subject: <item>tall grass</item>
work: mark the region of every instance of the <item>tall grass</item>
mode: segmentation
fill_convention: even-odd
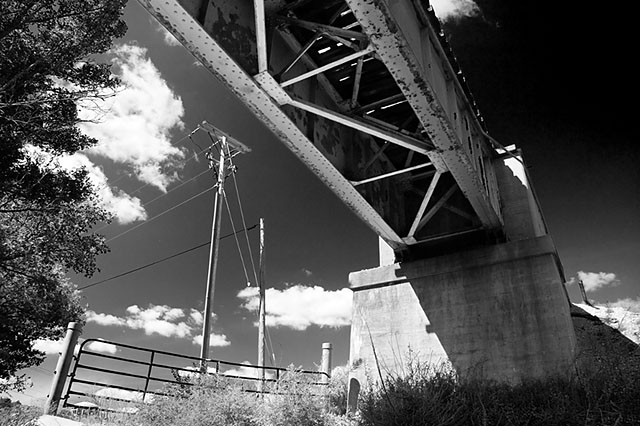
[[[590,363],[580,363],[576,369],[576,374],[568,378],[551,378],[543,380],[532,380],[513,386],[491,382],[482,382],[462,379],[451,369],[433,367],[415,360],[411,360],[403,376],[387,376],[384,388],[380,386],[363,392],[359,406],[362,426],[415,425],[425,426],[468,425],[496,426],[507,425],[581,426],[590,425],[640,425],[640,358],[637,353],[598,359],[590,359]]]
[[[336,382],[324,387],[315,385],[302,375],[290,370],[277,381],[268,384],[267,388],[270,393],[262,395],[246,391],[246,384],[239,380],[215,375],[194,375],[190,382],[170,386],[162,391],[169,396],[155,397],[151,402],[137,404],[137,413],[128,415],[116,414],[85,416],[78,416],[74,419],[91,425],[134,426],[314,426],[345,426],[349,424],[346,418],[335,413],[345,409],[333,405],[331,395],[346,394],[346,381],[339,383],[344,390],[332,390]]]
[[[305,381],[304,377],[291,371],[269,386],[267,395],[246,392],[239,381],[221,376],[194,376],[190,384],[174,385],[164,390],[169,396],[155,398],[151,403],[139,403],[137,414],[77,417],[73,419],[92,425],[129,426],[390,426],[468,425],[473,426],[574,426],[615,426],[640,425],[640,355],[637,351],[605,357],[589,356],[577,363],[575,373],[568,378],[555,378],[528,381],[515,386],[497,383],[466,380],[446,366],[435,367],[409,356],[402,375],[386,375],[383,386],[366,387],[360,396],[358,414],[353,417],[345,416],[348,370],[344,367],[334,371],[330,385],[323,390]],[[4,414],[13,417],[8,424],[18,426],[25,413],[13,410]]]

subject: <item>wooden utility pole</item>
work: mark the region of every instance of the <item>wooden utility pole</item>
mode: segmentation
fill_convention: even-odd
[[[223,135],[220,139],[220,155],[218,167],[216,195],[214,199],[212,227],[211,234],[207,283],[205,298],[203,332],[203,336],[201,350],[201,367],[206,371],[206,361],[209,357],[210,334],[212,311],[212,306],[215,287],[215,278],[217,269],[220,234],[221,214],[222,206],[223,188],[226,170],[226,139]]]
[[[259,368],[259,375],[258,390],[262,393],[265,375],[265,321],[266,317],[265,298],[265,247],[264,224],[264,219],[260,218],[259,226],[260,232],[260,242],[259,273],[259,314],[258,337],[258,366],[263,368]]]
[[[214,199],[213,215],[207,281],[204,310],[203,335],[201,350],[201,369],[206,372],[209,352],[213,299],[214,301],[215,280],[217,268],[220,237],[222,202],[222,198],[224,195],[224,183],[227,171],[226,162],[232,158],[236,153],[247,153],[251,150],[243,144],[213,126],[204,120],[199,127],[204,130],[217,139],[220,151],[216,184],[216,195]],[[209,158],[211,168],[215,162],[214,158]]]

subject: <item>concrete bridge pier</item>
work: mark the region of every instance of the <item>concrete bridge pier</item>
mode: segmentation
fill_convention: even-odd
[[[350,285],[354,292],[351,337],[351,362],[361,370],[368,368],[375,378],[378,364],[382,372],[403,373],[410,351],[418,361],[437,365],[448,362],[462,376],[516,383],[523,380],[570,373],[575,349],[575,338],[554,248],[548,236],[512,242],[439,257],[383,266],[350,274]]]
[[[523,164],[511,158],[495,160],[503,204],[509,207],[503,210],[507,242],[461,250],[457,252],[405,262],[393,263],[393,253],[381,249],[380,267],[351,273],[349,279],[353,295],[353,310],[350,353],[353,384],[362,385],[368,380],[379,380],[378,367],[382,374],[405,374],[410,355],[416,361],[437,366],[448,365],[463,377],[491,380],[515,384],[525,380],[572,374],[576,343],[561,264],[551,237],[547,234],[536,202],[523,175]]]

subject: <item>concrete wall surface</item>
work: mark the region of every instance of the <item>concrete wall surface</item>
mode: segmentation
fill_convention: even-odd
[[[567,374],[572,371],[576,341],[567,300],[551,238],[545,237],[516,241],[435,258],[384,266],[350,274],[350,284],[354,293],[350,356],[352,365],[357,366],[352,376],[361,381],[378,376],[377,367],[382,371],[401,374],[405,371],[409,350],[421,361],[436,364],[447,362],[461,375],[517,383],[525,379]]]

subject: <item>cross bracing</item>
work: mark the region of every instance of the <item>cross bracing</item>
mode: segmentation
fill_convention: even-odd
[[[502,222],[498,189],[492,163],[495,153],[474,100],[432,10],[423,1],[345,0],[298,0],[294,1],[258,0],[138,0],[162,23],[327,185],[363,220],[396,251],[431,242],[438,242],[469,235],[494,236],[500,233]]]

